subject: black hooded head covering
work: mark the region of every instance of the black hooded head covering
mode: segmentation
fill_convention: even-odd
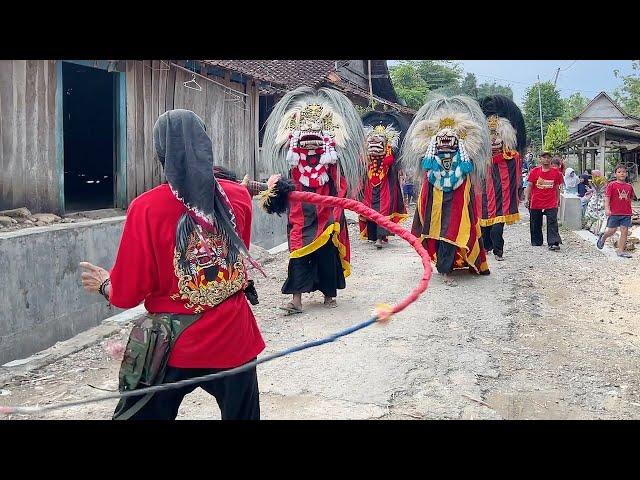
[[[176,248],[183,253],[182,258],[186,258],[186,250],[190,234],[195,231],[196,223],[221,235],[227,246],[226,262],[233,266],[240,252],[254,264],[244,243],[239,237],[235,228],[235,218],[226,194],[214,176],[212,141],[207,134],[204,122],[192,111],[181,109],[167,111],[158,118],[153,128],[154,145],[160,160],[164,167],[165,176],[174,194],[190,211],[182,215],[178,223],[176,234]]]
[[[516,132],[517,145],[516,150],[523,156],[526,149],[526,132],[525,121],[521,111],[517,105],[509,98],[503,95],[496,94],[482,98],[479,102],[481,108],[486,117],[493,115],[505,118],[509,121],[514,128]]]

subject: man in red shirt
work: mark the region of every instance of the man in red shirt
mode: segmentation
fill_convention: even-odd
[[[631,201],[634,194],[632,186],[625,181],[627,174],[627,168],[623,165],[618,165],[615,171],[616,179],[608,184],[605,191],[605,213],[608,218],[606,231],[600,234],[597,244],[598,249],[602,249],[607,238],[613,235],[619,227],[620,229],[620,238],[618,241],[618,256],[625,258],[629,258],[633,257],[629,253],[625,252],[625,248],[628,234],[628,230],[631,226],[631,218],[632,214]]]
[[[144,319],[155,328],[144,331],[144,322],[134,326],[144,337],[157,332],[158,318],[169,315],[171,322],[185,322],[186,328],[178,328],[158,383],[168,383],[205,375],[242,365],[255,359],[265,346],[254,316],[243,291],[249,284],[244,260],[254,263],[248,253],[251,232],[252,202],[246,187],[236,182],[215,178],[213,168],[213,150],[203,122],[195,113],[187,110],[171,110],[160,116],[154,127],[154,142],[167,182],[135,198],[130,204],[115,262],[111,271],[83,262],[82,282],[86,290],[103,293],[114,306],[130,309],[143,301],[149,315]],[[256,371],[254,367],[241,373],[148,395],[123,399],[115,410],[114,419],[175,419],[182,398],[199,386],[216,398],[223,419],[260,419],[259,395]],[[131,334],[120,373],[120,390],[141,388],[137,384],[122,386],[126,363],[136,363],[129,346],[135,339]],[[142,362],[147,364],[150,350]]]
[[[543,245],[542,222],[543,215],[547,216],[547,242],[549,250],[556,251],[560,249],[559,244],[562,243],[559,233],[557,216],[559,204],[559,189],[563,182],[563,176],[559,169],[551,167],[551,154],[543,151],[540,156],[540,165],[531,170],[528,176],[525,194],[525,206],[530,210],[530,227],[531,243],[534,247]]]

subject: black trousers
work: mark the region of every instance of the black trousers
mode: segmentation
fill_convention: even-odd
[[[530,209],[530,228],[531,244],[534,246],[539,246],[543,245],[543,235],[542,231],[543,215],[546,215],[547,219],[547,243],[549,246],[554,245],[558,245],[562,243],[558,228],[558,219],[557,221],[558,208],[542,210],[538,209]]]
[[[368,240],[376,241],[376,240],[385,238],[385,237],[389,236],[389,232],[385,229],[374,222],[370,221],[367,221],[367,236]],[[372,188],[371,204],[371,208],[379,212],[380,210],[380,204],[381,186],[377,186]]]
[[[452,272],[454,265],[455,255],[457,248],[456,246],[450,243],[444,241],[438,240],[437,243],[436,257],[437,255],[436,265],[437,271],[442,274],[447,274]]]
[[[389,235],[388,231],[374,222],[370,221],[367,221],[367,236],[368,240],[376,241],[376,240],[385,238]]]
[[[490,253],[493,249],[494,254],[501,257],[503,255],[504,247],[503,231],[504,227],[504,223],[497,223],[491,226],[481,227],[482,233],[483,245],[486,251]]]
[[[259,394],[256,370],[254,366],[252,369],[233,375],[214,380],[163,391],[154,394],[152,398],[137,412],[129,420],[175,420],[179,407],[184,397],[199,386],[215,397],[221,412],[222,420],[260,420]],[[225,369],[187,369],[171,367],[167,367],[163,383],[169,383],[219,372]],[[128,397],[134,401],[140,397]]]
[[[288,276],[281,290],[283,294],[309,293],[318,290],[328,297],[336,297],[338,289],[346,288],[346,283],[338,249],[334,244],[332,234],[327,243],[315,251],[302,257],[289,259]]]

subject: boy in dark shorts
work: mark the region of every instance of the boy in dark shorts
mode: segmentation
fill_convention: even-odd
[[[631,226],[631,218],[632,212],[631,203],[634,193],[631,185],[625,182],[627,175],[627,168],[623,165],[618,165],[615,170],[616,180],[610,182],[607,186],[605,192],[605,213],[608,217],[607,228],[599,237],[597,243],[597,248],[602,249],[607,238],[611,237],[620,227],[620,238],[618,242],[618,257],[631,258],[630,254],[624,251],[628,235],[628,231]]]

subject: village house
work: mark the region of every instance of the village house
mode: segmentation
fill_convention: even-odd
[[[582,112],[571,120],[568,128],[570,135],[567,141],[559,149],[568,155],[567,163],[577,166],[580,173],[588,169],[598,169],[607,174],[611,173],[609,158],[626,163],[633,181],[637,180],[638,168],[640,164],[640,118],[626,113],[607,93],[601,92],[592,99]]]

